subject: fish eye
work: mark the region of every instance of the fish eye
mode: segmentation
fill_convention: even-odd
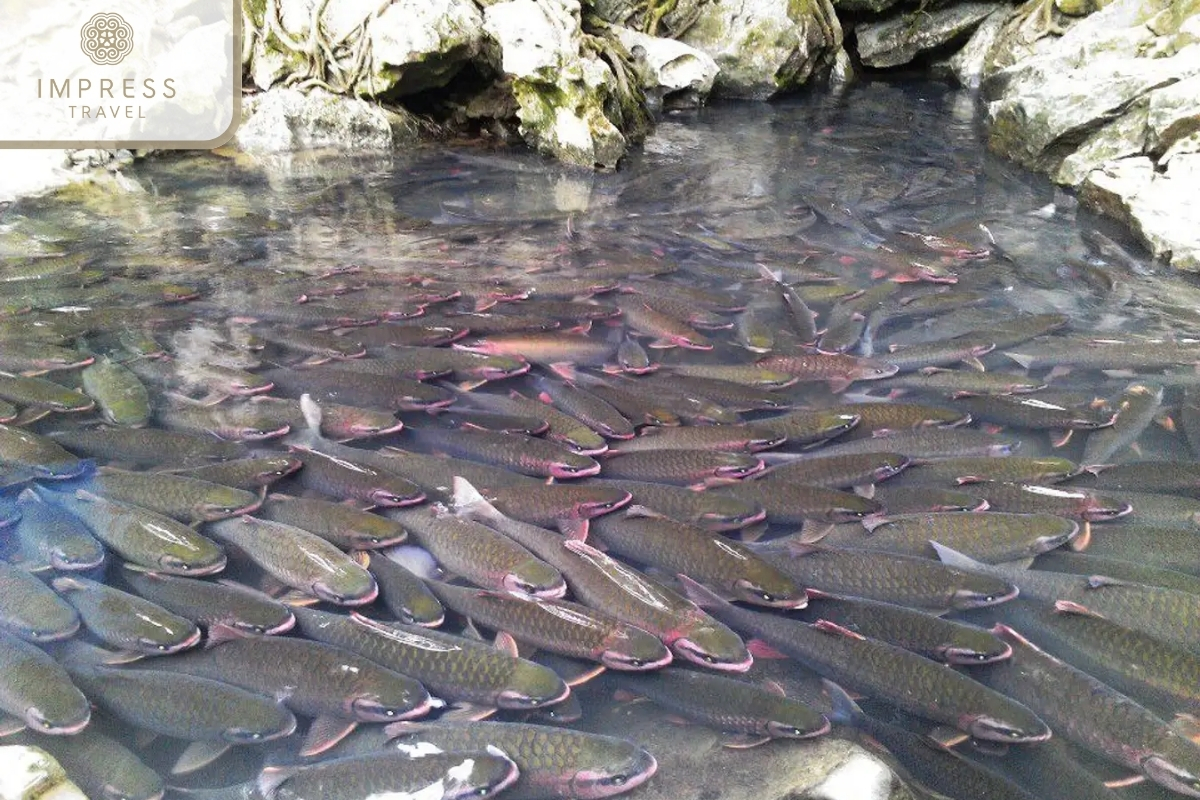
[[[712,664],[716,663],[716,659],[712,655],[706,654],[702,654],[701,658],[707,663]]]
[[[625,784],[628,779],[628,776],[621,774],[605,777],[598,782],[602,785],[611,786],[621,786]]]

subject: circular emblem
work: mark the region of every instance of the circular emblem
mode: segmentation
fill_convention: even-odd
[[[96,65],[114,65],[120,63],[133,49],[133,28],[117,13],[96,13],[81,29],[81,49]]]

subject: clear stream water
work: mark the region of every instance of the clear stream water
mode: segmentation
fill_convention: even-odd
[[[988,154],[974,98],[935,82],[863,83],[839,97],[813,96],[767,104],[723,105],[665,116],[653,136],[614,173],[595,174],[562,168],[524,151],[475,144],[422,147],[385,156],[326,153],[284,155],[259,163],[239,153],[165,155],[127,169],[133,193],[70,189],[64,199],[22,200],[0,219],[0,250],[14,270],[35,255],[78,254],[111,279],[75,293],[21,294],[17,283],[0,284],[9,316],[2,319],[4,341],[42,340],[43,322],[68,308],[129,307],[130,313],[65,344],[128,359],[113,335],[122,327],[149,332],[180,360],[218,358],[203,347],[230,334],[229,319],[271,316],[276,331],[313,324],[277,316],[298,307],[295,292],[360,281],[371,287],[327,302],[343,309],[417,313],[410,284],[461,290],[463,296],[388,324],[480,324],[480,318],[454,316],[490,305],[501,282],[536,288],[540,280],[603,273],[619,284],[675,266],[650,281],[675,288],[682,308],[700,309],[710,296],[740,297],[776,335],[775,354],[793,352],[803,341],[755,265],[764,264],[801,289],[824,329],[838,295],[910,275],[938,280],[898,283],[893,300],[939,292],[980,294],[961,308],[925,314],[900,313],[874,319],[845,348],[850,354],[887,358],[890,345],[912,345],[964,334],[1033,314],[1063,314],[1069,321],[1054,337],[1186,339],[1200,323],[1200,293],[1194,281],[1153,263],[1114,226],[1081,210],[1046,180]],[[633,737],[657,756],[660,772],[631,797],[769,798],[800,777],[805,760],[838,761],[843,753],[832,743],[776,741],[750,751],[721,749],[703,728],[676,728],[651,704],[617,705],[611,695],[620,683],[609,674],[576,690],[584,716],[575,726]],[[1196,456],[1188,446],[1188,389],[1197,383],[1189,353],[1172,362],[1121,372],[1118,364],[1054,371],[1046,398],[1082,408],[1098,397],[1117,404],[1131,379],[1166,386],[1153,422],[1104,461],[1171,460],[1194,470]],[[736,329],[702,329],[713,349],[646,348],[663,375],[676,364],[749,364],[760,355],[739,347]],[[201,772],[166,782],[210,789],[253,777],[272,747],[243,747]],[[839,394],[822,381],[803,381],[776,394],[796,407],[888,399],[889,388],[861,380]],[[194,287],[197,319],[144,327],[156,301],[152,280]],[[793,663],[759,660],[748,678],[775,677],[794,695],[828,709],[813,676]],[[1085,431],[1056,449],[1045,430],[1009,424],[999,434],[1022,442],[1018,454],[1084,458]],[[183,744],[163,737],[149,744],[128,724],[107,728],[164,774]],[[559,319],[561,332],[583,322],[569,310],[548,308],[536,294],[527,301],[505,296],[491,314]],[[31,420],[29,428],[42,434],[98,424],[96,411]],[[253,358],[292,369],[303,353],[272,343]],[[954,407],[950,394],[916,390],[891,399]],[[1026,373],[998,350],[981,357],[989,372]],[[598,320],[587,336],[616,344],[623,323]],[[528,375],[476,390],[495,394],[533,388]],[[936,252],[903,233],[935,234],[957,242]],[[1121,791],[1123,798],[1171,797],[1165,789],[1146,784]],[[1150,514],[1136,503],[1117,524],[1144,525]],[[410,428],[433,424],[430,415],[406,410],[399,415]],[[358,444],[411,445],[406,432]],[[1087,762],[1105,780],[1125,774],[1119,767]],[[1200,574],[1200,540],[1193,540],[1190,573]],[[771,524],[767,537],[790,534],[797,524]],[[1172,524],[1200,533],[1186,509]],[[75,372],[47,376],[68,386],[79,385]],[[355,386],[349,377],[339,401],[354,404]],[[353,265],[363,271],[322,279],[330,270]],[[252,443],[252,447],[280,451],[281,439]],[[259,575],[243,566],[235,572],[253,584]],[[1034,788],[1046,800],[1060,796],[1052,787]],[[735,323],[736,314],[720,310],[718,322]],[[891,720],[890,706],[868,709]],[[969,427],[996,431],[978,418]]]

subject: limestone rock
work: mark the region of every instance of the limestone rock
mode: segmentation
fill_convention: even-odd
[[[613,168],[625,151],[625,138],[605,114],[604,105],[614,91],[615,77],[606,63],[583,53],[579,0],[509,0],[488,5],[484,13],[484,30],[500,49],[502,70],[511,81],[513,97],[517,100],[521,135],[528,144],[569,164]]]
[[[638,0],[588,0],[587,5],[602,19],[610,23],[656,36],[677,39],[695,22],[704,7],[720,0],[676,0],[669,2]]]
[[[53,757],[39,748],[21,745],[11,746],[0,746],[0,797],[10,800],[87,800],[83,793],[68,779],[63,769]]]
[[[1102,168],[1108,161],[1142,154],[1145,147],[1148,127],[1147,120],[1147,102],[1136,102],[1125,114],[1093,131],[1078,147],[1073,153],[1064,158],[1053,178],[1057,183],[1074,187],[1079,186],[1093,169]]]
[[[675,40],[656,37],[626,28],[613,27],[622,45],[643,65],[643,88],[648,95],[670,106],[699,106],[710,92],[719,69],[716,63],[708,54]]]
[[[955,77],[962,86],[972,89],[978,88],[982,80],[987,62],[988,53],[991,52],[1009,14],[1008,7],[999,7],[986,17],[975,30],[967,42],[949,61],[950,68]]]
[[[1103,168],[1090,173],[1081,190],[1081,202],[1124,222],[1145,242],[1155,256],[1167,261],[1175,268],[1190,271],[1200,271],[1200,203],[1196,203],[1196,187],[1200,185],[1200,154],[1191,153],[1174,156],[1161,175],[1150,158],[1143,156],[1121,159],[1110,162]]]
[[[277,88],[248,100],[243,105],[244,120],[237,132],[235,140],[240,149],[259,152],[278,152],[329,147],[352,152],[390,149],[398,143],[416,138],[417,127],[414,120],[363,100],[341,96],[317,88],[307,94],[295,89]]]
[[[915,12],[878,22],[865,22],[856,26],[859,56],[865,65],[880,68],[892,67],[908,63],[921,52],[935,49],[969,33],[1002,5],[996,2],[964,2],[940,10]]]
[[[1147,148],[1151,153],[1163,153],[1177,141],[1200,130],[1200,74],[1150,93],[1147,123],[1148,127]]]
[[[367,31],[372,58],[377,67],[358,82],[355,88],[360,95],[369,96],[409,94],[444,85],[471,59],[478,55],[483,40],[482,15],[471,0],[396,0],[368,24]]]
[[[901,0],[833,0],[834,7],[839,11],[852,12],[858,13],[863,12],[874,14],[879,14],[889,9],[898,4]]]
[[[720,69],[715,85],[718,92],[726,96],[761,99],[799,88],[816,72],[828,69],[833,63],[842,43],[842,30],[829,0],[721,0],[702,8],[694,24],[680,36],[681,41],[698,48],[713,57]]]
[[[805,794],[806,800],[887,800],[892,792],[893,777],[889,768],[876,759],[862,752],[858,752],[853,754],[829,773],[821,783]]]

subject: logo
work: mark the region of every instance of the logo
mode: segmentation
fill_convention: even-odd
[[[133,28],[117,13],[96,13],[81,29],[81,49],[96,65],[114,65],[120,63],[133,49]]]

